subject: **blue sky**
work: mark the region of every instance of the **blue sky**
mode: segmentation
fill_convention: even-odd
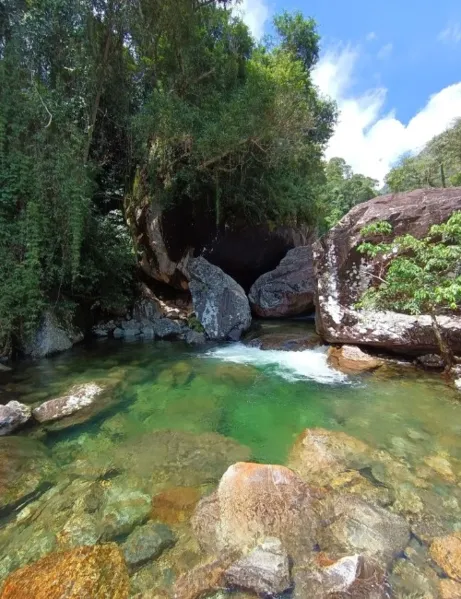
[[[284,10],[298,10],[316,19],[322,39],[322,56],[313,77],[322,92],[335,98],[341,110],[340,124],[327,152],[328,156],[341,155],[357,170],[382,181],[385,174],[402,153],[417,150],[432,137],[445,129],[455,117],[461,117],[461,0],[333,0],[243,0],[239,8],[256,38],[270,31],[271,15]]]

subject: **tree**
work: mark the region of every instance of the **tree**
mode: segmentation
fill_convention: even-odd
[[[325,166],[325,172],[326,182],[322,189],[321,194],[322,200],[326,214],[326,224],[330,227],[334,225],[351,209],[358,204],[369,200],[378,195],[378,181],[360,174],[354,174],[351,167],[341,158],[332,158]]]
[[[461,308],[461,212],[455,212],[446,223],[432,226],[427,236],[422,239],[417,239],[411,235],[403,235],[387,242],[392,233],[392,226],[387,222],[382,221],[365,227],[361,232],[362,237],[380,241],[366,241],[359,246],[359,251],[371,257],[381,259],[382,268],[379,276],[375,276],[375,285],[366,291],[361,301],[361,306],[388,309],[410,314],[429,314],[440,351],[448,370],[453,366],[453,354],[441,330],[437,319],[438,315]]]
[[[461,185],[461,119],[457,119],[447,130],[435,137],[416,155],[403,155],[397,165],[386,175],[386,186],[392,192],[401,192],[421,188],[455,186]]]

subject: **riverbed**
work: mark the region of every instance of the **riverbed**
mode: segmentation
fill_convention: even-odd
[[[294,441],[306,427],[344,432],[369,444],[372,449],[385,452],[408,473],[408,480],[371,482],[379,486],[404,489],[413,502],[419,500],[422,508],[405,507],[417,519],[436,522],[441,535],[461,528],[461,443],[461,408],[460,393],[448,386],[439,374],[428,374],[409,365],[388,367],[359,376],[347,376],[329,367],[324,346],[298,351],[265,350],[239,343],[193,349],[179,342],[155,342],[135,343],[101,340],[43,361],[20,364],[11,375],[3,376],[0,399],[4,403],[14,398],[32,406],[66,392],[73,385],[96,380],[108,386],[107,398],[87,421],[72,417],[49,427],[29,426],[18,435],[30,439],[30,453],[24,451],[24,461],[37,462],[37,471],[26,471],[26,477],[43,476],[33,491],[1,505],[0,578],[17,568],[55,550],[110,540],[123,543],[129,533],[148,519],[166,522],[180,539],[174,549],[166,550],[154,567],[150,562],[132,572],[132,593],[143,591],[155,585],[170,588],[176,577],[200,561],[201,555],[188,527],[194,501],[152,508],[152,498],[180,488],[196,499],[212,491],[229,465],[237,461],[285,464]],[[412,537],[417,567],[425,572],[428,566],[423,532]],[[417,578],[408,581],[404,572],[395,587],[419,593]],[[21,456],[15,455],[15,465],[22,474]],[[7,459],[10,449],[5,449],[2,459]]]

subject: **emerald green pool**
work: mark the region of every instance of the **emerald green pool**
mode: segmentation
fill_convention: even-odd
[[[389,368],[360,376],[346,376],[328,367],[325,347],[295,352],[256,349],[241,343],[195,349],[173,342],[131,343],[105,340],[77,348],[65,354],[35,363],[22,363],[11,375],[4,377],[0,398],[3,403],[13,398],[26,403],[35,404],[63,393],[76,383],[101,380],[110,386],[109,397],[102,408],[89,419],[63,429],[30,427],[19,434],[38,440],[47,447],[57,472],[54,484],[69,493],[78,480],[83,489],[87,481],[102,480],[151,496],[161,489],[178,486],[213,488],[229,464],[240,459],[283,464],[295,439],[305,428],[320,427],[345,432],[391,454],[413,473],[425,472],[428,485],[424,492],[443,513],[448,530],[461,528],[461,489],[456,485],[461,479],[461,395],[445,383],[438,374],[430,375],[411,367]],[[39,526],[37,518],[26,527],[18,505],[3,522],[0,536],[0,578],[12,569],[60,547],[60,537],[48,539],[55,518],[57,528],[61,529],[60,511],[66,510],[66,523],[71,509],[71,499],[65,507],[58,505]],[[51,497],[53,487],[25,507],[32,511]],[[32,552],[25,552],[25,546],[41,535],[47,535],[47,540]],[[452,473],[448,478],[436,467],[428,470],[428,463],[447,462]],[[148,583],[137,580],[133,590],[142,590]],[[13,550],[18,557],[16,561],[5,559]],[[310,326],[301,322],[296,327]]]

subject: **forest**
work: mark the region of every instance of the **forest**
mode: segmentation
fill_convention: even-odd
[[[189,206],[197,215],[212,214],[217,229],[239,217],[251,222],[306,224],[324,233],[355,205],[382,193],[426,187],[455,186],[461,184],[461,121],[433,140],[417,156],[405,156],[388,175],[381,191],[378,182],[355,172],[340,157],[325,161],[324,152],[339,115],[333,100],[323,97],[312,81],[312,71],[319,57],[320,41],[315,21],[296,13],[275,16],[272,35],[257,44],[229,1],[195,0],[4,0],[0,6],[0,290],[0,354],[5,354],[33,333],[46,307],[52,305],[64,321],[71,319],[77,306],[108,312],[120,310],[129,303],[136,285],[136,247],[129,215],[148,200],[160,206]]]

